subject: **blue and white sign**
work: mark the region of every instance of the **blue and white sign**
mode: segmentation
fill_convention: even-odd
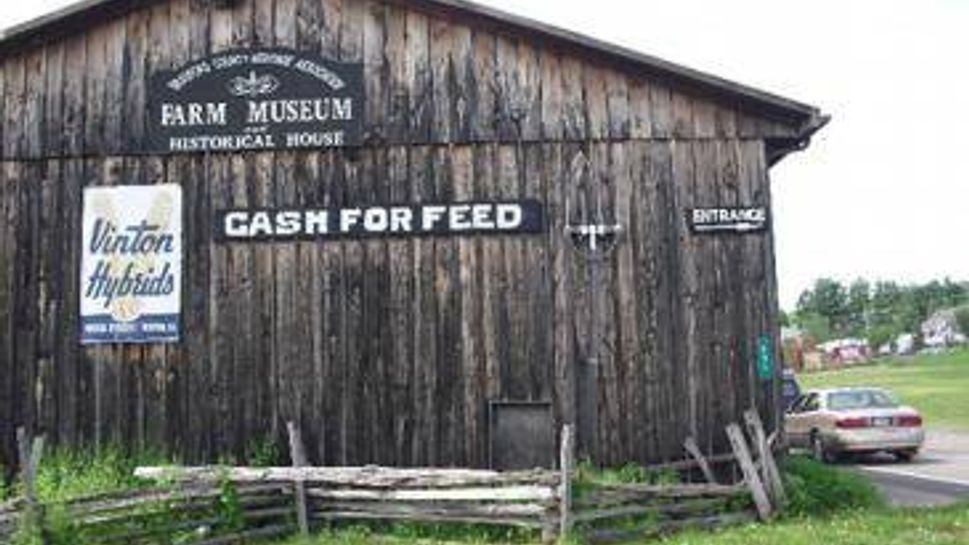
[[[83,235],[81,274],[81,344],[132,343],[173,343],[179,341],[182,252],[182,191],[178,185],[90,187],[84,191]]]

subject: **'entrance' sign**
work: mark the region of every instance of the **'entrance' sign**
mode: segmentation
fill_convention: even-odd
[[[193,152],[223,152],[354,146],[361,144],[364,107],[363,68],[361,64],[334,63],[310,54],[283,49],[257,49],[232,51],[192,62],[177,71],[156,74],[152,79],[150,90],[149,145],[152,151],[164,153]]]
[[[542,205],[537,201],[527,200],[518,202],[434,204],[323,209],[232,210],[218,212],[216,237],[222,241],[270,241],[422,236],[445,236],[527,234],[544,232],[544,214]]]
[[[688,211],[688,222],[693,233],[699,234],[732,233],[741,234],[767,231],[768,227],[768,209],[764,207],[728,208],[718,207],[716,208],[698,208]]]
[[[182,194],[180,186],[174,185],[87,188],[84,192],[80,304],[81,344],[178,342],[179,336],[182,253]]]

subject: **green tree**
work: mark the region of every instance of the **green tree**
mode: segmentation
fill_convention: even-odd
[[[881,347],[894,341],[899,336],[893,325],[879,325],[871,328],[867,331],[866,338],[871,346],[876,350],[880,349]]]
[[[782,310],[780,310],[779,317],[779,322],[781,327],[790,327],[792,322],[791,321],[789,314]]]
[[[899,328],[897,316],[897,310],[903,298],[903,290],[897,283],[881,281],[876,283],[872,295],[870,302],[870,309],[869,324],[874,327],[890,325]]]
[[[947,307],[957,307],[969,303],[969,292],[965,284],[956,283],[947,278],[943,282],[943,290],[945,295]]]
[[[823,343],[833,339],[834,337],[830,327],[828,318],[815,313],[798,313],[796,317],[796,323],[799,328],[805,332],[806,336],[812,339],[817,343]]]
[[[956,310],[956,317],[961,333],[965,335],[969,336],[969,306],[965,306],[967,307],[962,307]]]
[[[845,328],[846,318],[848,314],[847,303],[847,294],[843,286],[836,281],[828,278],[817,279],[813,288],[805,291],[800,297],[797,310],[801,314],[823,316],[827,321],[827,328],[831,333],[840,334]]]
[[[852,283],[849,288],[847,294],[845,324],[845,332],[852,336],[863,336],[869,323],[868,317],[871,300],[871,284],[866,280],[859,278]]]
[[[893,339],[903,333],[918,333],[922,323],[938,310],[958,307],[969,303],[969,284],[954,282],[948,278],[915,285],[904,285],[889,281],[880,281],[873,284],[867,280],[859,278],[846,287],[832,279],[821,278],[809,289],[804,291],[799,300],[794,321],[804,329],[811,329],[817,339],[850,336],[864,336],[877,347],[883,339]],[[819,317],[827,322],[822,327],[818,322]]]

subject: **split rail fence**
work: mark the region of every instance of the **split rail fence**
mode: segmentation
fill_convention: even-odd
[[[430,469],[306,467],[298,428],[289,426],[292,467],[259,468],[239,467],[157,467],[136,469],[136,476],[167,483],[157,488],[81,498],[58,504],[37,502],[32,486],[44,441],[38,440],[21,448],[26,497],[0,505],[0,542],[7,542],[15,531],[32,528],[44,542],[50,542],[51,533],[65,529],[81,543],[157,543],[159,537],[178,535],[180,542],[213,545],[245,542],[298,533],[308,534],[315,528],[342,521],[394,521],[512,526],[540,531],[544,543],[552,543],[561,535],[579,535],[594,543],[661,535],[687,528],[707,528],[771,518],[786,500],[768,439],[755,412],[747,414],[748,437],[737,424],[726,428],[734,450],[732,457],[745,478],[738,484],[718,484],[710,465],[691,440],[684,447],[708,482],[667,486],[635,484],[608,485],[576,481],[573,428],[566,426],[562,432],[560,469],[507,472],[458,469]]]

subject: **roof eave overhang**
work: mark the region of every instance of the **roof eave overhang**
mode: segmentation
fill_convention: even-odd
[[[161,0],[82,0],[37,18],[0,31],[0,58],[20,50],[41,46],[79,31],[79,27],[87,24],[100,22],[124,15],[143,6]]]
[[[831,121],[831,117],[827,115],[817,114],[808,120],[798,131],[796,136],[792,138],[769,138],[766,140],[768,165],[772,167],[791,154],[806,150],[810,145],[813,137]]]

